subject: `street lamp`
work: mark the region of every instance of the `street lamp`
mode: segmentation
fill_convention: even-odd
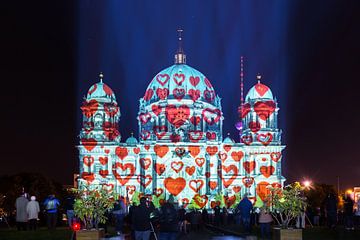
[[[310,189],[311,187],[312,182],[309,180],[305,180],[304,182],[303,180],[303,185],[306,189]]]

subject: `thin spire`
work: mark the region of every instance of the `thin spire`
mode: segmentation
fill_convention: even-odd
[[[175,64],[186,64],[186,56],[183,50],[183,39],[182,32],[183,34],[183,29],[179,29],[177,30],[178,34],[178,47],[177,51],[175,55]]]
[[[241,67],[240,78],[241,82],[240,83],[240,89],[241,93],[240,91],[241,97],[240,105],[241,107],[244,103],[244,58],[245,57],[241,56],[240,69]]]
[[[103,78],[104,76],[102,72],[101,71],[99,75],[100,81],[100,83],[103,83]]]
[[[256,77],[256,78],[258,82],[259,84],[260,82],[262,77],[260,73],[258,73]]]

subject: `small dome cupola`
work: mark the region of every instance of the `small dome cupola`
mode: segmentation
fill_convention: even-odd
[[[116,98],[113,91],[112,90],[107,84],[103,83],[103,77],[104,77],[103,73],[100,73],[99,76],[100,79],[98,83],[93,84],[88,91],[86,96],[86,100],[88,101],[92,100],[96,100],[100,102],[115,102],[116,104]]]
[[[265,99],[269,100],[273,100],[273,96],[272,92],[269,87],[264,84],[261,83],[262,76],[259,73],[256,78],[257,78],[258,82],[250,89],[245,98],[245,102],[249,102],[253,100],[260,99],[266,100]]]

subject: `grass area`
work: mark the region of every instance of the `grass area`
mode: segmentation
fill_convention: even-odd
[[[15,229],[0,229],[0,239],[3,240],[40,240],[44,239],[53,240],[70,240],[72,232],[69,228],[62,227],[50,232],[47,228],[41,228],[36,231],[18,231]]]

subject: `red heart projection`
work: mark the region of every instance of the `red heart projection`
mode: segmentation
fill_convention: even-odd
[[[205,108],[202,112],[202,115],[205,122],[210,125],[216,124],[220,119],[221,117],[221,111],[218,109]]]
[[[180,86],[181,86],[185,79],[185,75],[183,74],[179,74],[177,73],[173,75],[173,79],[176,84]]]
[[[260,169],[260,173],[267,178],[271,176],[274,173],[275,169],[273,166],[261,166]]]
[[[268,160],[266,159],[268,158],[264,157],[260,159],[264,162]]]
[[[190,115],[190,108],[186,105],[185,104],[178,107],[177,107],[174,105],[169,104],[166,108],[166,116],[168,121],[177,128],[181,126],[189,119]]]
[[[200,152],[200,148],[201,147],[197,146],[190,145],[189,147],[188,145],[188,150],[191,156],[195,158]]]
[[[182,201],[182,203],[185,209],[187,207],[189,203],[189,199],[187,198],[183,198]]]
[[[112,169],[114,177],[116,178],[121,185],[125,185],[131,178],[134,174],[135,172],[135,168],[133,164],[129,163],[127,163],[123,164],[118,162],[114,164],[113,165],[113,169]],[[123,173],[124,172],[127,172],[128,169],[131,172],[124,177],[121,177],[121,176],[117,171],[117,169],[121,169]]]
[[[190,118],[190,122],[194,125],[198,125],[200,123],[201,119],[199,116],[193,116]]]
[[[170,78],[168,74],[158,74],[156,77],[157,83],[158,81],[161,85],[162,86],[163,86],[167,83]]]
[[[275,161],[273,162],[278,162],[280,160],[281,156],[281,152],[272,152],[270,155],[271,160]]]
[[[155,194],[158,198],[159,197],[163,194],[164,190],[161,188],[156,188],[155,190]]]
[[[179,161],[173,161],[171,164],[171,168],[177,173],[179,173],[182,169],[184,165],[184,163]]]
[[[195,162],[199,167],[202,167],[203,166],[205,162],[205,158],[197,158],[196,157]]]
[[[185,89],[181,88],[176,88],[173,90],[173,94],[174,98],[178,100],[179,101],[181,101],[185,95],[186,93]]]
[[[226,152],[229,152],[231,150],[232,146],[230,145],[224,145],[223,147]]]
[[[151,158],[140,158],[140,165],[143,169],[147,170],[151,164],[152,160],[151,162]]]
[[[150,107],[152,108],[152,112],[157,116],[162,112],[163,108],[161,106],[154,104]]]
[[[128,185],[127,187],[126,185],[126,190],[130,195],[134,193],[136,189],[136,186],[132,185]]]
[[[226,207],[229,208],[234,204],[236,200],[236,196],[234,195],[235,196],[230,196],[224,197],[225,199]]]
[[[232,171],[233,172],[232,176],[228,179],[227,180],[222,177],[222,180],[225,188],[229,187],[236,178],[236,177],[238,174],[238,168],[234,165],[231,165],[227,166],[222,166],[223,171],[225,171],[225,173],[228,173]]]
[[[151,89],[147,89],[143,98],[145,101],[149,101],[152,97],[154,93],[155,92]]]
[[[260,134],[257,135],[257,140],[263,144],[265,146],[270,145],[268,144],[272,141],[273,137],[271,133],[262,134],[264,133]]]
[[[105,154],[109,154],[110,153],[110,149],[106,149],[104,150]]]
[[[219,152],[218,155],[219,159],[223,162],[227,159],[227,154],[224,152]]]
[[[145,189],[152,181],[152,176],[150,175],[139,175],[137,176],[137,180]]]
[[[254,182],[254,178],[252,177],[244,177],[242,180],[243,183],[246,188],[247,188],[251,187]]]
[[[169,89],[165,88],[158,88],[156,91],[157,96],[162,100],[164,100],[168,97],[169,93]]]
[[[265,95],[265,94],[269,89],[266,85],[259,83],[255,85],[255,89],[256,91],[260,96],[261,97]]]
[[[162,164],[156,163],[155,170],[158,175],[162,175],[163,173],[166,169],[166,168],[165,164]]]
[[[240,186],[236,185],[238,186],[233,186],[233,190],[235,193],[239,193],[241,189],[241,186]]]
[[[95,139],[91,138],[87,139],[81,139],[81,143],[85,149],[89,151],[89,152],[93,150],[97,145],[97,141]]]
[[[210,189],[214,190],[214,188],[215,190],[217,186],[217,182],[215,181],[209,181],[209,185]]]
[[[141,134],[140,135],[143,140],[147,140],[150,136],[150,132],[147,130],[142,130]]]
[[[105,93],[107,96],[111,96],[113,93],[113,92],[110,87],[109,87],[105,84],[103,84],[103,89]]]
[[[82,178],[87,181],[88,185],[89,184],[93,181],[94,181],[95,177],[94,173],[87,172],[83,172],[82,174]]]
[[[194,102],[198,100],[200,97],[200,90],[190,89],[188,92],[188,94]]]
[[[84,122],[83,125],[83,129],[85,130],[86,134],[89,134],[94,128],[94,123],[92,122]]]
[[[270,185],[268,182],[266,182],[262,181],[264,182],[260,182],[257,184],[256,191],[258,196],[264,201],[270,193],[270,189],[267,188],[269,184]]]
[[[203,195],[195,194],[193,198],[195,203],[201,208],[205,207],[208,201],[208,197],[205,195]]]
[[[144,145],[144,149],[146,149],[148,151],[150,149],[150,145]]]
[[[241,141],[246,145],[251,145],[251,144],[253,141],[252,135],[244,135],[241,137]]]
[[[249,127],[251,131],[255,133],[259,131],[261,128],[261,126],[259,122],[251,121],[253,122],[249,122]]]
[[[109,173],[109,171],[107,170],[99,170],[99,175],[104,178],[106,178],[106,177]]]
[[[186,185],[186,182],[184,178],[179,177],[174,179],[174,178],[169,177],[164,180],[164,185],[168,192],[175,196],[176,196],[181,192],[182,192]]]
[[[88,95],[90,95],[94,92],[95,92],[97,88],[97,84],[93,84],[95,85],[92,85],[88,92]]]
[[[84,156],[83,159],[84,166],[85,165],[89,167],[94,163],[94,157],[90,156]]]
[[[189,81],[190,82],[192,86],[196,87],[200,81],[200,78],[198,76],[194,77],[195,76],[190,76]]]
[[[204,81],[207,86],[207,87],[212,88],[213,88],[212,84],[210,82],[206,77],[204,80]]]
[[[114,188],[114,184],[110,183],[107,183],[102,185],[103,189],[104,189],[109,193],[111,193],[112,192]]]
[[[149,113],[141,113],[139,116],[139,118],[142,125],[143,123],[143,125],[147,123],[151,118],[151,114]]]
[[[140,150],[140,148],[138,147],[134,148],[133,147],[133,151],[135,154],[139,154]]]
[[[178,157],[182,157],[186,152],[185,148],[181,147],[176,147],[175,150],[175,152]]]
[[[205,90],[204,93],[204,97],[206,101],[211,103],[212,102],[214,101],[215,97],[215,93],[212,89],[211,91],[209,90]]]
[[[214,132],[207,132],[206,135],[207,139],[210,140],[215,140],[216,138],[216,133]]]
[[[231,157],[232,157],[234,161],[238,162],[243,158],[244,154],[242,151],[234,151],[231,153]]]
[[[208,146],[206,149],[207,153],[211,156],[215,155],[218,151],[218,147],[216,146]]]
[[[243,105],[240,109],[240,114],[242,119],[244,119],[249,112],[251,111],[251,107],[250,103],[247,103]]]
[[[186,171],[188,175],[192,176],[195,171],[195,167],[193,166],[189,167],[191,166],[187,166],[185,169],[185,171]]]
[[[206,178],[210,178],[211,175],[210,172],[205,172],[205,176]]]
[[[214,202],[216,201],[211,201],[210,206],[212,209],[216,207],[216,206],[220,206],[221,202],[220,204],[220,201],[218,201]]]
[[[106,165],[108,162],[108,157],[99,157],[99,161],[101,165]]]
[[[191,142],[197,142],[201,140],[203,136],[203,132],[199,130],[189,130],[188,132],[188,136]]]
[[[274,102],[272,101],[267,101],[263,102],[259,101],[261,102],[256,102],[254,105],[254,111],[256,112],[260,119],[265,120],[267,120],[271,114],[275,111],[276,106]]]
[[[162,139],[163,136],[165,136],[168,130],[167,126],[163,125],[165,126],[155,126],[153,127],[153,131],[157,137],[158,139]]]
[[[125,147],[116,147],[115,152],[116,155],[122,160],[126,157],[128,156],[128,149]]]
[[[97,101],[98,100],[93,99],[89,101],[84,103],[84,104],[81,108],[83,111],[86,117],[89,118],[95,114],[98,108],[99,104]]]
[[[245,161],[247,162],[243,162],[243,166],[246,172],[250,174],[255,168],[256,166],[256,162],[254,161]]]
[[[154,151],[158,157],[159,156],[161,158],[162,158],[168,153],[169,149],[170,148],[166,145],[155,145],[154,147]]]
[[[199,192],[200,190],[203,186],[204,185],[204,181],[202,180],[190,180],[189,185],[190,188],[195,192]]]

